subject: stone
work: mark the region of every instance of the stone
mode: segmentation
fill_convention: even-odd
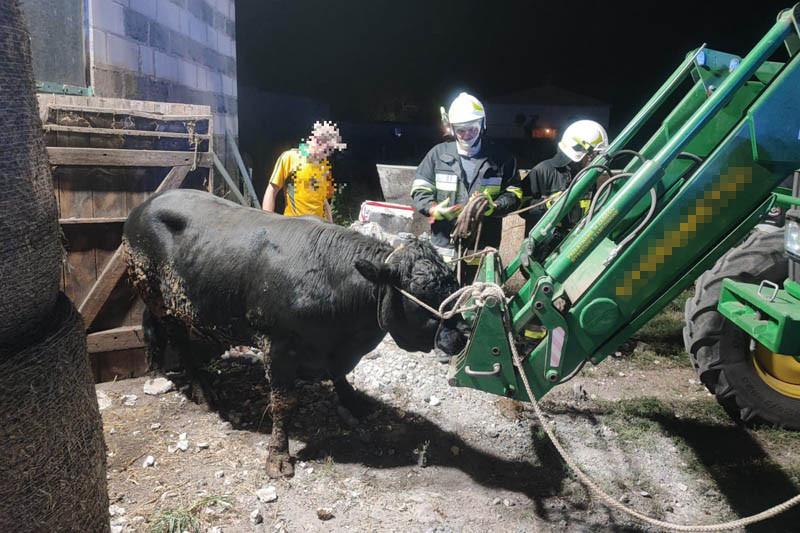
[[[149,427],[150,430],[156,430],[161,428],[161,424],[159,423],[152,423]]]
[[[155,460],[154,456],[150,455],[148,455],[143,462],[143,467],[147,468],[148,467],[153,467],[155,464]]]
[[[126,511],[123,507],[113,504],[109,506],[109,515],[112,517],[125,515]]]
[[[96,393],[97,401],[99,410],[102,411],[112,406],[112,401],[110,397],[103,391],[98,390]]]
[[[156,378],[154,379],[150,379],[145,382],[143,388],[143,393],[150,395],[157,395],[164,394],[173,390],[174,388],[174,383],[168,379],[162,378]]]
[[[429,399],[429,404],[434,407],[435,407],[441,404],[441,399],[435,396],[431,396]]]
[[[318,508],[316,512],[317,516],[320,520],[325,521],[331,520],[334,516],[332,508]]]
[[[223,470],[219,470],[214,473],[214,477],[217,479],[221,479],[225,477],[225,473]]]
[[[207,449],[209,448],[209,444],[205,442],[199,442],[201,443],[197,443],[197,448],[200,449]]]
[[[134,395],[130,394],[132,395],[123,395],[121,398],[123,405],[128,406],[135,406],[138,399],[138,395]]]
[[[275,501],[278,499],[277,492],[275,487],[270,485],[260,488],[256,493],[257,498],[263,503],[270,503]]]
[[[250,519],[251,523],[255,525],[260,524],[263,522],[263,517],[261,512],[260,509],[254,509],[250,514]]]

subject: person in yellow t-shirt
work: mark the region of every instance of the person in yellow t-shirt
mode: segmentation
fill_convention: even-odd
[[[343,150],[347,147],[342,141],[337,125],[331,122],[316,122],[308,139],[297,148],[284,152],[277,161],[264,196],[263,209],[274,213],[277,195],[283,189],[286,203],[283,215],[288,216],[314,215],[332,223],[332,214],[328,200],[333,196],[333,179],[328,159],[335,150]]]

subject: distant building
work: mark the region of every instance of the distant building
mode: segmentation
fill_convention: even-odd
[[[485,103],[487,111],[487,127],[495,139],[520,139],[524,138],[543,139],[557,139],[563,129],[572,122],[582,119],[592,119],[607,127],[609,120],[610,106],[593,98],[568,91],[554,86],[549,85],[487,99]]]

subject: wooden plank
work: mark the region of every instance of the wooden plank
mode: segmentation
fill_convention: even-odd
[[[90,358],[96,382],[110,381],[114,380],[131,378],[145,375],[148,370],[146,355],[144,348],[135,348],[135,349],[107,352],[91,353]]]
[[[94,333],[87,335],[87,348],[90,353],[107,352],[131,349],[144,347],[145,343],[143,329],[141,325],[137,326],[126,326]]]
[[[94,192],[94,215],[98,218],[108,218],[127,217],[126,200],[126,185],[131,169],[118,168],[106,169],[93,169],[94,178],[93,182]],[[125,291],[124,285],[118,282],[106,298],[102,307],[103,312],[94,321],[91,331],[103,330],[123,326],[129,303],[129,293]],[[96,242],[96,256],[97,272],[101,273],[120,246],[122,237],[122,224],[99,226]]]
[[[194,152],[115,149],[89,148],[52,147],[47,147],[48,154],[51,165],[112,166],[128,166],[169,167],[188,165],[193,165],[195,156]],[[209,153],[197,153],[197,167],[209,167],[213,163]]]
[[[91,327],[102,307],[125,272],[126,266],[123,257],[122,248],[120,245],[106,263],[96,282],[81,303],[78,309],[82,315],[87,329]],[[190,166],[178,166],[171,170],[156,190],[156,192],[179,187],[190,170]]]
[[[96,134],[138,136],[164,138],[176,138],[189,139],[193,136],[188,133],[159,131],[137,130],[106,128],[83,127],[73,126],[65,126],[54,124],[45,124],[43,127],[45,131],[68,132]],[[194,134],[199,140],[207,140],[210,136],[207,134]]]
[[[66,227],[64,231],[67,254],[64,267],[64,291],[73,301],[80,302],[88,293],[97,276],[95,251],[92,233]],[[56,169],[55,173],[59,186],[59,213],[62,218],[93,218],[93,210],[91,182],[90,177],[80,169]]]
[[[211,115],[206,113],[194,114],[174,114],[155,112],[150,112],[133,109],[129,107],[126,109],[122,109],[114,107],[109,107],[82,105],[56,104],[51,104],[49,108],[56,111],[77,112],[119,114],[129,115],[147,119],[165,121],[196,121],[209,120]]]
[[[98,218],[67,218],[59,219],[59,223],[63,225],[76,224],[97,224],[120,223],[124,223],[127,217],[102,217]]]

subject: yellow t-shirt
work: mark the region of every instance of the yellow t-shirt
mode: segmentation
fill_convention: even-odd
[[[330,164],[327,160],[317,163],[312,163],[297,149],[292,149],[282,153],[276,164],[270,179],[270,183],[284,190],[286,205],[283,215],[290,216],[315,215],[324,219],[324,201],[333,196],[333,182]]]

